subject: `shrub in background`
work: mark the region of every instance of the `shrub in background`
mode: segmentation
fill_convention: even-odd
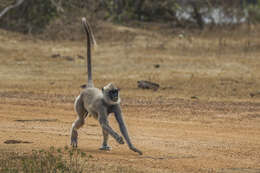
[[[26,33],[38,33],[42,31],[58,14],[56,7],[52,4],[51,0],[25,0],[19,7],[12,9],[1,19],[0,26],[2,28],[21,32]],[[7,4],[6,2],[5,5]]]

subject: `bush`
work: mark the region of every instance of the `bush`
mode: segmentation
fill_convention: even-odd
[[[10,153],[2,157],[0,161],[0,172],[7,173],[29,172],[33,173],[58,172],[65,172],[82,173],[86,167],[87,159],[93,156],[89,155],[87,158],[87,154],[77,149],[73,150],[66,147],[63,149],[59,149],[55,150],[53,146],[48,150],[33,150],[31,155],[28,156],[24,155],[20,156],[19,154],[15,153]]]
[[[21,173],[19,172],[27,173],[44,173],[48,172],[55,173],[72,173],[95,172],[118,173],[143,173],[146,171],[136,170],[130,166],[126,166],[118,165],[116,162],[115,165],[111,164],[104,164],[101,162],[97,162],[95,158],[91,154],[87,154],[79,149],[72,149],[66,146],[65,145],[64,149],[51,147],[47,150],[32,150],[32,154],[21,154],[13,152],[8,153],[1,151],[0,154],[0,173]]]
[[[11,30],[13,30],[25,33],[38,33],[42,31],[50,22],[52,20],[58,15],[56,7],[52,4],[51,0],[26,0],[18,7],[10,10],[1,20],[0,27]]]
[[[256,23],[260,22],[260,2],[257,2],[259,3],[255,5],[251,5],[247,6],[248,17],[250,21],[254,22],[252,23]]]

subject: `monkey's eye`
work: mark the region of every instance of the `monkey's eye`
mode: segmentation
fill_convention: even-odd
[[[118,94],[118,90],[111,90],[110,92],[109,90],[109,95],[113,96],[117,96]]]

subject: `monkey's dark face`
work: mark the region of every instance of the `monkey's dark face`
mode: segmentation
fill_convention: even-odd
[[[109,83],[109,84],[102,88],[102,91],[104,95],[104,100],[105,98],[106,103],[111,104],[111,105],[118,104],[120,103],[119,90],[116,86],[111,83]]]
[[[109,97],[113,102],[117,102],[118,100],[118,91],[119,93],[118,89],[112,89],[114,90],[110,90],[108,93]]]

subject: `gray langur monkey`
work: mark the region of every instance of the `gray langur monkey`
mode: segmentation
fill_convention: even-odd
[[[108,117],[109,113],[114,113],[116,119],[119,125],[122,134],[128,145],[129,149],[142,155],[142,152],[136,148],[134,146],[131,142],[129,135],[128,137],[128,132],[125,124],[123,118],[120,105],[119,90],[114,84],[110,83],[101,89],[95,88],[93,82],[92,78],[91,61],[91,46],[95,44],[95,40],[90,26],[86,20],[86,18],[82,18],[82,22],[87,38],[87,58],[88,78],[88,82],[85,88],[75,100],[75,110],[77,114],[77,118],[72,125],[71,134],[71,143],[72,147],[77,147],[78,141],[78,134],[77,130],[83,126],[86,117],[89,114],[99,121],[101,128],[102,126],[103,138],[103,142],[100,150],[111,150],[110,146],[108,144],[108,138],[110,134],[119,144],[124,144],[123,138],[119,135],[109,126]]]

